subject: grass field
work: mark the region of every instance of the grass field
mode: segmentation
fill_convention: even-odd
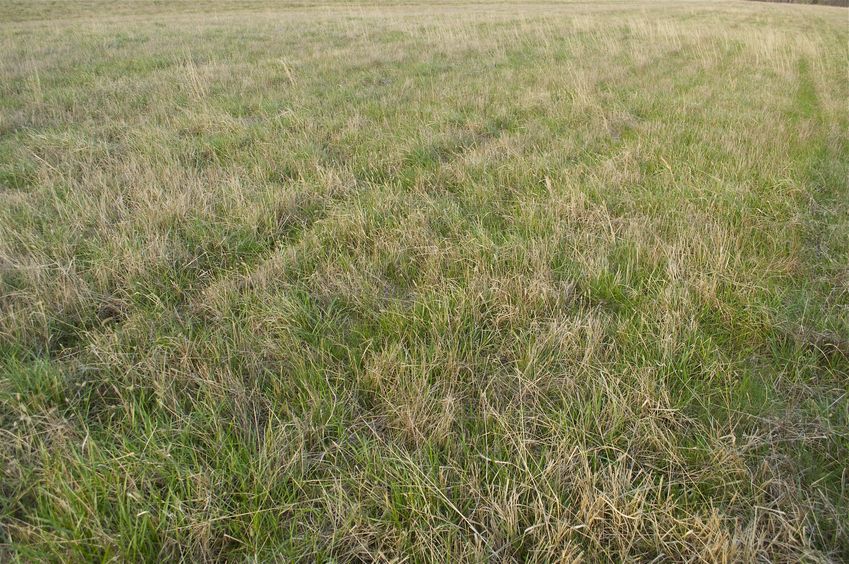
[[[453,2],[373,4],[252,1],[0,0],[0,560],[129,561],[335,560],[340,561],[837,561],[849,558],[849,26],[846,9],[739,1]]]

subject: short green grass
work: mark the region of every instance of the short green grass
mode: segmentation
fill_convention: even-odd
[[[726,1],[336,3],[191,1],[4,0],[0,10],[0,559],[27,561],[261,560],[412,561],[823,561],[849,559],[849,96],[847,11],[836,8]]]

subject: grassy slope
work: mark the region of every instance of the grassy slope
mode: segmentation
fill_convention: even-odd
[[[5,2],[0,5],[0,464],[0,555],[75,560],[271,557],[520,559],[849,558],[846,461],[849,456],[849,229],[846,11],[744,2],[372,5],[152,2],[81,2]]]

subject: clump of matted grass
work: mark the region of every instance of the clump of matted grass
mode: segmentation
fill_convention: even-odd
[[[675,2],[528,5],[282,6],[271,2],[131,4],[13,2],[0,11],[0,312],[0,555],[19,560],[315,560],[838,560],[849,557],[847,514],[849,277],[847,61],[845,11],[748,3]]]

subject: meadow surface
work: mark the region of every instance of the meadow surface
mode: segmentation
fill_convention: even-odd
[[[836,561],[849,558],[849,23],[844,8],[735,1],[473,2],[332,3],[253,1],[0,0],[0,560],[107,561],[382,560],[437,561]]]

